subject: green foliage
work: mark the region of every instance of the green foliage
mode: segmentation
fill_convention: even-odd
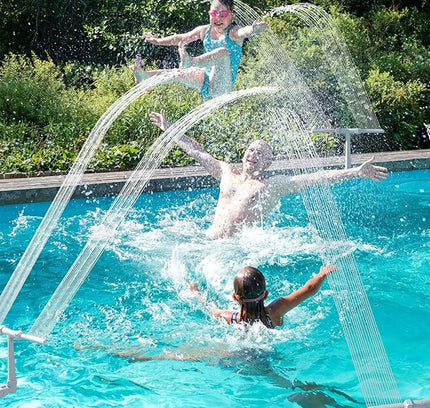
[[[128,0],[104,0],[59,2],[55,9],[50,2],[30,2],[21,0],[0,3],[0,14],[5,21],[0,36],[0,172],[33,172],[69,169],[92,128],[107,109],[133,86],[133,77],[127,66],[132,63],[137,52],[141,53],[147,67],[177,67],[178,58],[176,50],[169,47],[159,47],[146,43],[141,36],[143,30],[162,36],[189,30],[208,21],[208,3],[197,0],[176,0],[135,2]],[[369,144],[365,138],[355,142],[355,149],[405,149],[430,146],[424,123],[430,123],[430,33],[428,1],[388,0],[315,0],[314,4],[324,7],[334,18],[356,63],[379,120],[386,133],[385,138],[375,137]],[[157,88],[134,101],[111,126],[90,166],[95,169],[130,169],[136,165],[160,133],[148,120],[150,111],[164,108],[171,121],[177,120],[202,102],[200,95],[179,85],[164,85]],[[189,130],[189,134],[203,144],[217,157],[234,161],[239,160],[248,142],[258,136],[270,140],[265,124],[270,116],[270,102],[263,111],[260,97],[239,101]],[[265,17],[273,31],[298,68],[304,72],[315,95],[321,101],[334,100],[326,112],[340,124],[351,119],[344,114],[344,102],[339,99],[339,89],[330,85],[334,78],[328,71],[317,37],[292,13],[286,15]],[[261,78],[269,85],[279,80],[268,68],[250,40],[246,45],[236,85],[237,89],[262,85]],[[178,148],[173,148],[165,160],[164,165],[188,164],[192,160]],[[283,0],[248,1],[258,12],[286,4]],[[332,149],[335,141],[327,135],[315,135],[314,142],[319,149]],[[197,43],[191,54],[201,53],[201,44]]]
[[[2,21],[2,28],[0,32],[0,58],[11,52],[18,54],[30,55],[33,51],[40,57],[44,57],[47,52],[55,62],[68,60],[91,61],[93,50],[82,28],[85,20],[95,18],[98,14],[104,0],[94,0],[46,1],[10,0],[0,2],[0,21]]]
[[[59,78],[61,74],[55,65],[52,60],[44,61],[40,60],[33,54],[31,59],[21,56],[17,56],[13,54],[8,54],[0,67],[0,116],[9,123],[22,120],[37,124],[44,125],[53,120],[60,120],[65,113],[67,115],[66,107],[67,103],[64,97],[64,86]]]
[[[3,137],[0,140],[0,168],[2,173],[34,173],[44,171],[51,171],[68,170],[72,164],[75,157],[74,148],[76,151],[77,146],[72,139],[67,137],[70,136],[64,128],[58,133],[53,133],[52,127],[48,126],[42,130],[21,122],[8,126],[0,122],[0,133]]]
[[[429,119],[428,112],[425,118],[425,112],[422,108],[423,104],[428,104],[429,99],[428,95],[429,91],[425,85],[418,80],[411,80],[404,82],[395,80],[393,76],[387,72],[381,72],[377,69],[371,71],[366,83],[370,91],[370,96],[374,102],[374,106],[377,116],[380,118],[382,126],[391,137],[389,139],[389,149],[409,149],[420,144],[420,141],[425,139],[424,128],[424,122]]]
[[[144,152],[142,150],[134,141],[129,144],[117,145],[109,147],[108,145],[104,144],[96,153],[90,163],[90,168],[100,169],[98,168],[106,169],[127,170],[136,167],[140,160]]]
[[[0,173],[17,172],[30,173],[48,171],[68,171],[91,130],[102,115],[112,104],[132,87],[133,79],[130,70],[125,66],[121,68],[104,67],[86,71],[93,80],[91,86],[86,78],[84,81],[81,70],[74,80],[70,74],[67,81],[81,86],[65,86],[63,72],[49,59],[45,61],[39,59],[34,55],[30,58],[11,54],[4,59],[0,71]],[[109,129],[103,144],[97,152],[89,167],[99,169],[133,169],[160,133],[150,122],[148,117],[151,110],[167,106],[172,119],[178,119],[202,102],[200,97],[196,92],[190,91],[178,85],[170,85],[161,87],[135,100],[119,117]],[[175,148],[166,160],[168,164],[188,163],[191,161]]]
[[[320,134],[313,134],[312,136],[312,140],[315,146],[316,150],[322,153],[322,154],[327,151],[330,151],[336,148],[337,141],[335,137],[331,134],[326,133],[322,133]]]
[[[158,61],[159,66],[168,67],[177,66],[178,62],[177,54],[173,53],[167,47],[156,47],[144,41],[142,33],[151,31],[156,35],[164,36],[179,32],[188,31],[199,25],[209,22],[206,13],[208,6],[200,1],[196,0],[170,0],[161,2],[157,0],[148,0],[144,2],[125,2],[111,1],[101,11],[98,17],[90,24],[85,24],[84,29],[88,38],[100,50],[100,57],[99,61],[108,59],[110,63],[123,63],[128,59],[132,59],[138,53],[144,55],[145,62]]]

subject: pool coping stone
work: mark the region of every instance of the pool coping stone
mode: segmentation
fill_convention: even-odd
[[[52,201],[67,175],[65,174],[34,177],[16,177],[12,174],[0,179],[0,205],[48,201]],[[174,190],[191,188],[204,188],[218,186],[218,181],[208,174],[202,166],[194,165],[179,167],[165,167],[156,169],[145,187],[143,192]],[[376,164],[386,167],[390,172],[399,171],[404,171],[430,168],[430,149],[395,152],[370,153],[362,154],[353,154],[351,158],[352,166],[356,166],[373,157]],[[94,196],[112,196],[118,194],[134,171],[113,171],[111,172],[101,172],[85,173],[81,181],[74,191],[72,198],[82,198]],[[308,159],[297,159],[293,160],[280,160],[273,163],[268,172],[272,174],[277,173],[291,173],[295,169],[306,169],[311,167],[313,161]],[[318,159],[318,164],[327,169],[343,168],[345,160],[343,156],[333,156]]]

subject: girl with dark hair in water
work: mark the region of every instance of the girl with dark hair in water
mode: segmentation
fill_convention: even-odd
[[[331,274],[337,268],[334,266],[322,266],[319,272],[305,283],[302,287],[290,294],[276,299],[267,306],[263,304],[268,295],[266,288],[266,282],[262,273],[256,268],[250,266],[246,266],[240,270],[234,279],[234,291],[232,295],[233,299],[240,305],[240,312],[232,312],[211,307],[207,307],[215,317],[225,319],[229,324],[240,323],[245,323],[252,324],[259,321],[269,328],[274,328],[283,324],[283,317],[286,313],[311,296],[318,292],[327,276]],[[194,284],[190,285],[191,290],[195,291],[199,300],[204,304],[206,304],[200,294],[198,287]]]

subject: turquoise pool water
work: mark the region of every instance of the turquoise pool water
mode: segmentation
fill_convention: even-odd
[[[18,391],[0,400],[9,407],[274,407],[364,406],[355,372],[327,283],[317,295],[288,314],[283,328],[272,331],[256,326],[248,331],[225,325],[211,318],[188,291],[186,282],[198,282],[207,300],[221,308],[235,308],[231,298],[233,276],[244,264],[258,266],[266,276],[271,299],[294,290],[319,269],[318,250],[299,194],[286,197],[261,227],[251,228],[229,240],[209,241],[204,233],[213,216],[217,189],[144,194],[56,326],[46,346],[16,341]],[[430,287],[430,171],[411,171],[391,174],[389,179],[379,184],[358,179],[332,188],[350,241],[342,246],[354,253],[402,398],[422,399],[430,397],[430,302],[428,294]],[[5,322],[9,328],[28,330],[111,203],[112,199],[94,198],[70,203]],[[0,207],[0,288],[4,287],[49,205],[40,203]],[[126,357],[117,357],[118,352],[132,350],[148,355],[173,355],[184,360],[159,360],[130,363]],[[0,339],[0,383],[6,382],[6,341],[3,335]]]

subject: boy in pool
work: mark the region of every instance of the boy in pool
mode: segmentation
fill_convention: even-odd
[[[244,154],[242,161],[242,171],[238,170],[235,165],[218,159],[205,150],[198,142],[183,134],[176,138],[177,145],[189,155],[203,166],[207,172],[220,182],[218,200],[213,221],[207,235],[212,239],[227,238],[238,232],[245,226],[251,225],[259,221],[272,210],[283,196],[300,192],[311,186],[330,183],[335,183],[357,178],[364,178],[378,182],[387,178],[387,168],[373,165],[373,158],[354,168],[318,171],[314,173],[301,174],[295,175],[279,174],[266,177],[265,172],[271,164],[273,159],[272,150],[269,144],[262,140],[255,140],[248,147]],[[150,117],[151,122],[162,130],[167,130],[170,125],[162,109],[161,113],[151,112]]]
[[[158,38],[149,33],[145,35],[145,40],[155,45],[172,46],[178,46],[181,61],[178,69],[169,70],[180,73],[171,80],[178,82],[201,93],[204,98],[209,98],[218,96],[228,92],[233,88],[241,58],[243,41],[252,35],[262,33],[269,25],[265,22],[255,22],[251,25],[243,27],[234,24],[234,7],[233,0],[212,0],[209,12],[210,20],[209,25],[199,26],[187,33],[177,34],[162,38]],[[145,71],[137,64],[129,68],[135,73],[136,84],[151,76],[162,74],[168,70],[161,70]],[[185,51],[185,45],[200,39],[204,46],[204,54],[193,58]]]

